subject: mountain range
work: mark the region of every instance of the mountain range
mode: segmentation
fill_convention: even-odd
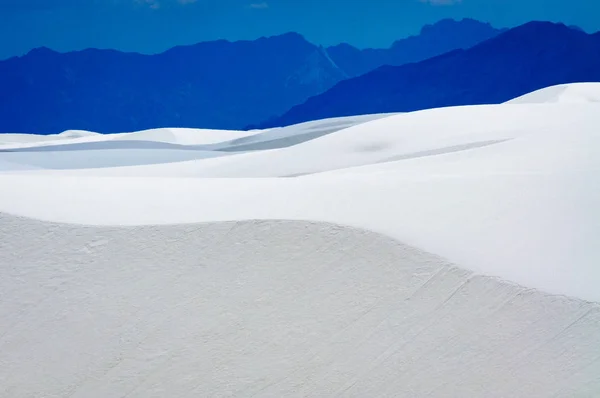
[[[0,62],[0,132],[58,133],[68,129],[89,130],[106,133],[141,130],[149,128],[178,126],[231,129],[240,129],[282,114],[311,97],[323,93],[340,81],[360,75],[387,64],[395,65],[422,60],[458,48],[466,48],[501,33],[486,23],[465,19],[460,21],[446,20],[424,27],[419,35],[398,41],[388,49],[372,49],[360,50],[346,44],[325,48],[310,43],[298,34],[292,33],[250,41],[231,42],[223,40],[173,48],[162,54],[150,55],[93,49],[75,52],[59,53],[46,48],[36,49],[25,55]]]
[[[501,103],[526,93],[549,86],[566,83],[600,81],[600,33],[591,34],[560,24],[545,22],[529,22],[465,50],[456,50],[421,62],[398,66],[384,66],[359,77],[343,81],[325,93],[311,98],[280,117],[265,123],[262,127],[287,125],[305,121],[338,116],[393,112],[404,112],[449,106]]]
[[[421,30],[419,35],[413,36],[394,42],[389,49],[368,49],[360,50],[348,44],[342,44],[326,49],[332,60],[350,76],[354,77],[364,74],[381,66],[388,65],[397,66],[421,61],[453,50],[469,48],[481,42],[493,38],[507,29],[496,29],[489,24],[467,18],[460,21],[445,19],[431,25],[425,25]]]
[[[159,55],[147,55],[95,49],[66,53],[58,53],[45,48],[33,50],[25,56],[0,62],[0,130],[16,132],[56,133],[69,129],[91,130],[106,133],[129,131],[157,127],[180,126],[237,129],[248,123],[258,122],[286,110],[313,95],[323,92],[347,76],[331,62],[323,49],[313,45],[297,34],[286,34],[281,36],[250,41],[231,42],[223,41],[208,42],[186,47],[177,47]]]
[[[590,35],[575,27],[543,22],[532,22],[510,30],[496,29],[488,24],[469,19],[445,20],[424,27],[418,35],[397,41],[389,49],[358,49],[346,44],[326,48],[312,44],[299,34],[293,33],[250,41],[231,42],[222,40],[177,47],[155,56],[98,49],[61,53],[45,48],[36,49],[23,56],[0,61],[0,132],[16,132],[50,134],[72,129],[111,133],[163,127],[189,127],[227,129],[281,126],[319,118],[357,114],[409,111],[443,106],[500,102],[549,85],[582,81],[600,81],[600,34]]]

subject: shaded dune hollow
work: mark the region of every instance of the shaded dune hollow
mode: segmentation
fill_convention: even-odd
[[[168,226],[98,227],[50,223],[2,214],[0,224],[0,396],[9,398],[42,397],[96,398],[205,397],[599,397],[600,387],[600,309],[598,304],[539,292],[489,277],[474,275],[437,257],[373,232],[324,223],[293,221],[242,221]]]

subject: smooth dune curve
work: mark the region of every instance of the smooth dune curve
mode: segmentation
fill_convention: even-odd
[[[508,104],[526,104],[559,103],[596,103],[600,102],[600,83],[596,82],[583,82],[581,83],[574,83],[557,85],[548,87],[529,93],[506,102]]]
[[[600,309],[597,304],[543,293],[484,276],[475,276],[436,257],[376,233],[324,223],[293,221],[245,221],[163,226],[99,227],[49,223],[0,213],[0,353],[0,396],[15,398],[36,396],[81,398],[108,397],[336,397],[592,397],[600,388]]]

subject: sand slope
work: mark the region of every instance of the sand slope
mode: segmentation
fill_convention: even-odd
[[[179,165],[188,161],[195,162],[213,157],[219,157],[253,151],[288,147],[370,121],[386,117],[390,115],[367,115],[361,116],[330,119],[304,123],[299,125],[261,131],[257,130],[248,132],[199,129],[167,128],[148,130],[138,132],[106,135],[86,132],[72,131],[50,136],[41,136],[21,134],[0,134],[0,162],[13,164],[12,170],[72,170],[76,173],[83,170],[87,173],[114,174],[122,175],[147,174],[153,170],[164,170],[162,174],[181,169]],[[0,172],[12,169],[0,165]]]
[[[580,301],[546,294],[459,270],[439,258],[370,232],[320,223],[263,221],[119,228],[60,225],[2,215],[0,220],[1,286],[0,396],[13,398],[37,396],[82,397],[278,397],[333,396],[448,397],[591,397],[600,387],[600,307]]]
[[[575,83],[571,84],[565,84],[548,87],[519,97],[507,102],[507,104],[547,103],[596,103],[600,102],[600,83]]]

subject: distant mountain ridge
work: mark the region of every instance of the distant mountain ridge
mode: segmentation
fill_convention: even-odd
[[[399,66],[385,66],[358,77],[340,82],[327,92],[312,98],[281,116],[264,123],[261,127],[280,126],[331,117],[377,113],[413,111],[423,109],[448,106],[494,103],[500,103],[532,91],[557,84],[600,81],[600,33],[591,34],[559,24],[544,22],[531,22],[502,33],[467,50],[456,50],[421,62]]]
[[[486,23],[467,18],[460,20],[444,19],[432,25],[425,25],[418,35],[395,41],[389,49],[368,49],[360,50],[348,44],[341,44],[327,49],[332,59],[350,76],[358,76],[385,65],[397,66],[409,63],[417,62],[458,49],[466,49],[506,31],[508,29],[497,29]]]
[[[222,40],[172,48],[164,53],[152,55],[93,49],[67,53],[59,53],[46,48],[36,49],[25,55],[0,62],[0,132],[20,132],[46,134],[78,129],[109,133],[178,126],[207,128],[240,129],[280,115],[311,97],[323,93],[341,81],[387,64],[400,64],[429,57],[457,48],[466,48],[501,32],[488,25],[472,20],[453,21],[443,20],[433,25],[424,27],[420,35],[401,40],[388,49],[360,50],[348,45],[325,48],[310,43],[299,34],[293,33],[250,41],[231,42]]]
[[[68,53],[59,53],[44,48],[34,50],[24,56],[0,62],[0,131],[12,132],[57,133],[69,129],[91,130],[105,133],[129,131],[159,127],[177,126],[236,129],[283,112],[313,95],[323,92],[347,76],[330,59],[324,49],[311,44],[298,34],[287,34],[269,38],[236,42],[218,41],[174,48],[158,55],[145,55],[108,50],[93,49]]]

